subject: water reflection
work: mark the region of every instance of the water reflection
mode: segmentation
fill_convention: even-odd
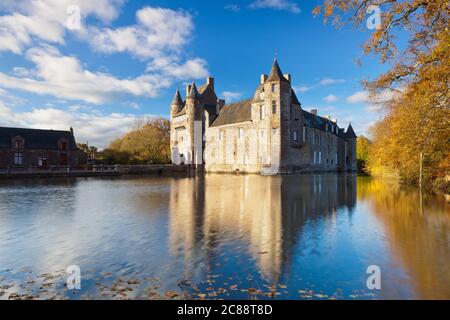
[[[96,283],[100,273],[111,273],[111,279],[130,277],[141,279],[143,284],[128,296],[134,299],[146,290],[143,279],[150,277],[158,278],[161,293],[180,290],[179,282],[188,279],[203,289],[213,286],[229,289],[219,298],[248,298],[248,293],[228,288],[236,283],[242,288],[265,288],[275,285],[283,289],[278,298],[298,299],[311,296],[298,292],[313,291],[329,298],[427,298],[450,299],[450,209],[443,198],[419,193],[414,190],[363,177],[330,174],[267,177],[255,176],[211,175],[193,178],[136,178],[12,181],[0,181],[0,285],[11,277],[19,284],[27,280],[15,271],[26,266],[37,274],[64,270],[69,265],[78,263],[84,271],[93,270],[93,276],[86,275],[82,293],[100,297]],[[374,263],[382,269],[382,290],[373,292],[366,288],[366,268]]]
[[[397,185],[375,180],[361,178],[358,182],[358,200],[369,202],[377,218],[382,222],[387,237],[391,255],[404,268],[408,270],[408,280],[418,298],[435,299],[450,298],[450,221],[449,208],[443,197],[438,197],[427,194],[422,194],[417,190],[410,188],[401,188]]]
[[[293,256],[292,251],[307,220],[321,220],[326,219],[332,222],[339,207],[346,207],[351,211],[356,205],[356,176],[348,175],[328,175],[290,176],[263,178],[256,176],[238,176],[210,175],[205,178],[178,180],[171,180],[170,211],[170,246],[172,254],[182,254],[187,261],[200,252],[205,255],[213,251],[218,242],[239,240],[239,246],[246,246],[248,251],[265,275],[275,280],[279,279],[284,265],[289,264]]]

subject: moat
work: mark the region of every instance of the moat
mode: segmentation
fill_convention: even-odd
[[[138,177],[0,181],[0,299],[181,299],[419,299],[450,299],[450,208],[443,197],[420,193],[416,190],[356,175],[323,174],[263,177],[259,176],[210,175],[194,178]],[[81,290],[68,290],[65,285],[67,276],[66,268],[77,264],[81,270]],[[373,264],[381,268],[381,290],[367,289],[367,268]]]

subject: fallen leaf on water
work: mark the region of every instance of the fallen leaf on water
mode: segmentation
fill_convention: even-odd
[[[165,293],[166,297],[173,299],[179,296],[177,292],[169,291]]]

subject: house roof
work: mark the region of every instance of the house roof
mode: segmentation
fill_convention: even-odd
[[[211,127],[215,127],[224,125],[233,124],[244,122],[251,121],[251,109],[252,99],[246,99],[248,100],[243,100],[232,104],[226,105],[222,107],[217,118],[215,120],[211,125]]]
[[[19,136],[25,140],[25,149],[32,149],[58,150],[58,141],[63,138],[68,141],[68,148],[71,150],[77,150],[76,142],[73,134],[69,131],[48,130],[32,129],[14,128],[0,127],[0,148],[9,149],[12,147],[12,138]]]

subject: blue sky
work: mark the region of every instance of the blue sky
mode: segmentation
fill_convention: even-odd
[[[202,84],[208,74],[216,78],[216,93],[230,102],[252,96],[262,73],[268,73],[276,54],[283,72],[292,74],[294,88],[305,109],[318,109],[321,115],[337,118],[340,126],[345,128],[350,120],[358,134],[365,134],[369,126],[381,117],[377,106],[369,102],[366,93],[360,84],[362,80],[375,78],[385,67],[380,65],[376,58],[363,56],[361,46],[371,31],[367,29],[356,30],[349,26],[338,29],[313,16],[311,12],[317,1],[270,0],[206,0],[134,1],[112,0],[41,0],[39,7],[36,2],[2,0],[0,10],[0,126],[9,126],[62,129],[73,126],[78,141],[91,143],[103,147],[139,122],[153,116],[168,117],[170,102],[177,87],[184,90],[185,84],[194,80]],[[79,28],[76,24],[78,9],[81,17]],[[362,58],[362,67],[355,62],[357,58]]]

